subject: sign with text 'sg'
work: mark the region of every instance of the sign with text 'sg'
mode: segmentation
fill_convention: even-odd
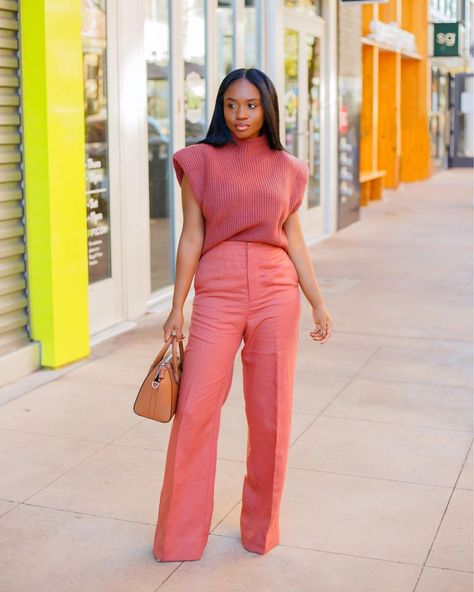
[[[448,57],[459,56],[459,25],[458,21],[453,23],[434,23],[434,33],[433,37],[434,39],[433,56],[438,57]]]

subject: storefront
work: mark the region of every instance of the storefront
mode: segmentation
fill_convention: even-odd
[[[339,105],[339,177],[338,230],[360,220],[360,122],[362,83],[362,47],[361,43],[362,13],[360,3],[348,2],[341,2],[338,13],[338,83]]]
[[[145,312],[167,310],[171,300],[175,270],[175,254],[182,224],[181,195],[172,168],[171,153],[204,137],[211,116],[218,85],[227,72],[236,67],[258,67],[266,71],[275,83],[280,98],[281,132],[289,151],[308,162],[310,173],[307,195],[300,211],[306,238],[309,243],[336,231],[338,178],[337,161],[337,4],[328,0],[142,0],[138,1],[74,0],[66,5],[59,0],[23,1],[21,18],[26,215],[28,258],[27,272],[29,313],[28,340],[41,350],[40,365],[55,368],[89,355],[91,343],[129,327]]]
[[[473,77],[469,62],[469,32],[470,2],[462,0],[430,0],[430,23],[429,32],[431,88],[430,130],[432,163],[435,168],[442,167],[473,166],[474,154],[472,135],[469,131],[472,123],[472,107],[474,92]]]
[[[428,0],[413,2],[402,0],[389,0],[379,5],[364,4],[362,8],[362,68],[363,76],[362,95],[360,161],[361,203],[365,205],[382,197],[382,188],[396,189],[401,182],[410,182],[425,179],[431,174],[430,145],[428,122],[429,105],[428,82],[428,47],[427,22]]]

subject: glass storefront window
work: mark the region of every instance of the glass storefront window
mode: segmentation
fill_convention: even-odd
[[[83,51],[85,120],[85,138],[87,226],[89,275],[89,283],[94,283],[111,277],[110,195],[109,190],[107,88],[107,65],[106,0],[82,0],[82,29]]]
[[[317,16],[322,16],[322,0],[285,0],[284,5],[289,8],[293,8],[310,15]]]
[[[320,68],[320,39],[312,35],[306,35],[306,42],[307,65],[308,79],[308,120],[307,124],[308,138],[308,160],[310,172],[308,184],[308,208],[320,205],[320,168],[321,124],[321,91]]]
[[[168,0],[148,0],[148,10],[145,22],[145,48],[147,71],[148,137],[149,198],[150,218],[150,240],[151,286],[152,293],[172,283],[173,267],[171,244],[171,196],[169,172],[170,150],[170,65]]]
[[[441,20],[457,20],[458,16],[458,0],[430,0],[430,18],[437,21]]]
[[[455,137],[454,141],[456,158],[474,158],[474,139],[472,134],[473,122],[474,74],[470,73],[468,74],[462,74],[455,76],[456,83],[454,88],[455,96],[455,115],[456,120],[454,123]]]
[[[321,80],[320,76],[321,58],[320,38],[313,35],[301,33],[296,30],[285,29],[284,45],[285,59],[285,92],[284,97],[285,119],[285,146],[289,152],[308,163],[309,171],[307,208],[320,206],[321,176]],[[303,54],[305,74],[299,66],[299,54]],[[300,49],[299,44],[305,44]]]
[[[299,89],[298,72],[298,32],[290,29],[286,29],[284,38],[285,70],[285,92],[284,97],[285,119],[285,145],[289,152],[298,157],[298,152],[299,98],[298,93]]]
[[[186,146],[196,143],[204,137],[207,129],[206,98],[206,86],[205,82],[206,66],[205,42],[206,38],[205,0],[184,0],[183,7],[184,25],[183,34],[185,79],[184,83],[185,103],[185,122]]]
[[[257,0],[245,0],[244,18],[245,34],[245,56],[244,56],[246,68],[256,67],[258,68],[260,64],[259,32],[259,16],[260,2]]]
[[[234,9],[232,0],[218,0],[217,17],[217,50],[216,54],[217,62],[217,70],[218,84],[233,69],[234,39]]]
[[[431,146],[431,157],[440,165],[445,157],[445,138],[446,130],[445,130],[447,106],[447,81],[446,76],[442,74],[436,66],[432,66],[431,73],[431,109],[429,123]]]

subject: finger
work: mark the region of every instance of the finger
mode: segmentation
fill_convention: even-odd
[[[325,342],[331,337],[332,333],[329,331],[326,335],[322,341],[323,342]]]

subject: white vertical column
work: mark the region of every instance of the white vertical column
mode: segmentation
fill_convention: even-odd
[[[261,41],[261,68],[272,80],[276,88],[279,99],[280,115],[280,137],[283,142],[284,136],[284,107],[283,103],[285,74],[284,71],[284,11],[283,0],[262,0],[261,13],[261,32],[262,36]]]
[[[207,124],[208,126],[212,117],[219,82],[217,76],[217,52],[219,48],[217,46],[217,0],[206,0],[206,98],[208,118]]]
[[[338,74],[337,51],[337,36],[338,32],[337,25],[337,3],[330,0],[324,0],[323,13],[325,24],[324,46],[325,52],[325,63],[323,67],[326,91],[325,96],[325,103],[327,107],[323,116],[326,120],[326,130],[324,143],[320,148],[324,151],[325,161],[325,187],[321,197],[324,201],[323,210],[324,214],[323,225],[323,232],[330,235],[337,230],[338,202]]]
[[[233,0],[234,40],[233,46],[234,52],[234,69],[245,67],[245,22],[244,18],[245,8],[245,0]]]
[[[149,212],[148,185],[147,115],[146,89],[147,81],[144,39],[145,0],[133,4],[126,0],[119,0],[116,5],[117,15],[117,25],[113,34],[117,36],[114,42],[116,50],[116,62],[108,72],[116,72],[117,111],[116,118],[120,132],[115,138],[118,142],[118,163],[115,173],[119,180],[122,241],[122,260],[123,278],[122,282],[125,305],[125,315],[127,319],[133,319],[144,313],[150,292]]]
[[[170,156],[178,149],[185,146],[184,87],[184,76],[185,78],[183,51],[183,20],[182,1],[169,1],[170,29],[170,73],[171,99],[170,112],[171,124],[170,147]],[[176,257],[177,247],[183,221],[181,203],[181,194],[179,185],[173,172],[172,163],[169,162],[169,173],[172,179],[172,196],[171,226],[173,246],[173,257]]]

